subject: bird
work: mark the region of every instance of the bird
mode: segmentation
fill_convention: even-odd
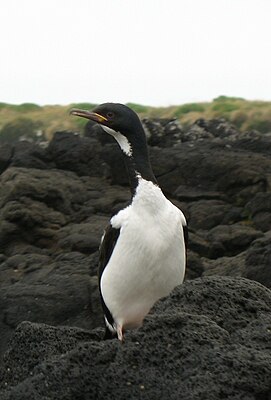
[[[101,240],[98,271],[99,288],[102,307],[104,312],[105,330],[104,339],[118,338],[123,343],[126,330],[139,328],[143,324],[143,320],[158,300],[169,295],[176,286],[182,284],[185,275],[186,259],[187,225],[184,214],[165,196],[158,184],[151,167],[146,137],[144,129],[137,113],[127,106],[119,103],[105,103],[98,106],[91,111],[74,108],[69,112],[72,115],[88,119],[99,124],[105,132],[113,137],[119,145],[127,171],[131,193],[131,199],[128,205],[114,214],[105,230]]]

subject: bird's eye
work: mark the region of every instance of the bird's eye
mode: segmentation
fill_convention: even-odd
[[[112,119],[114,117],[114,113],[113,112],[109,112],[105,115],[110,119]]]

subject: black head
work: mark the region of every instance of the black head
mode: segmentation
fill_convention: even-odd
[[[137,114],[131,109],[123,104],[115,103],[105,103],[98,106],[93,110],[91,111],[75,109],[72,109],[70,113],[74,115],[86,118],[96,122],[101,125],[109,128],[116,132],[118,132],[125,136],[129,141],[133,142],[133,137],[145,135],[139,118]],[[109,133],[111,131],[104,129]]]
[[[125,105],[116,103],[105,103],[100,105],[92,111],[72,109],[70,113],[77,116],[83,117],[96,122],[109,134],[113,136],[118,143],[123,153],[130,181],[132,193],[134,193],[138,182],[138,176],[152,181],[156,183],[150,164],[145,133],[139,118],[135,112]]]

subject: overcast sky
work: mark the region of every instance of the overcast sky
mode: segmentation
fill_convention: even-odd
[[[9,0],[0,2],[0,102],[18,103],[33,102],[40,104],[68,104],[76,102],[90,102],[97,103],[109,101],[139,103],[157,106],[164,106],[189,102],[210,100],[220,95],[236,96],[251,99],[271,100],[271,0]]]

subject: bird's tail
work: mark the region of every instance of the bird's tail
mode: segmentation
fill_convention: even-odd
[[[116,338],[117,338],[117,332],[112,332],[106,325],[105,329],[105,333],[103,339],[104,340],[110,340]]]

